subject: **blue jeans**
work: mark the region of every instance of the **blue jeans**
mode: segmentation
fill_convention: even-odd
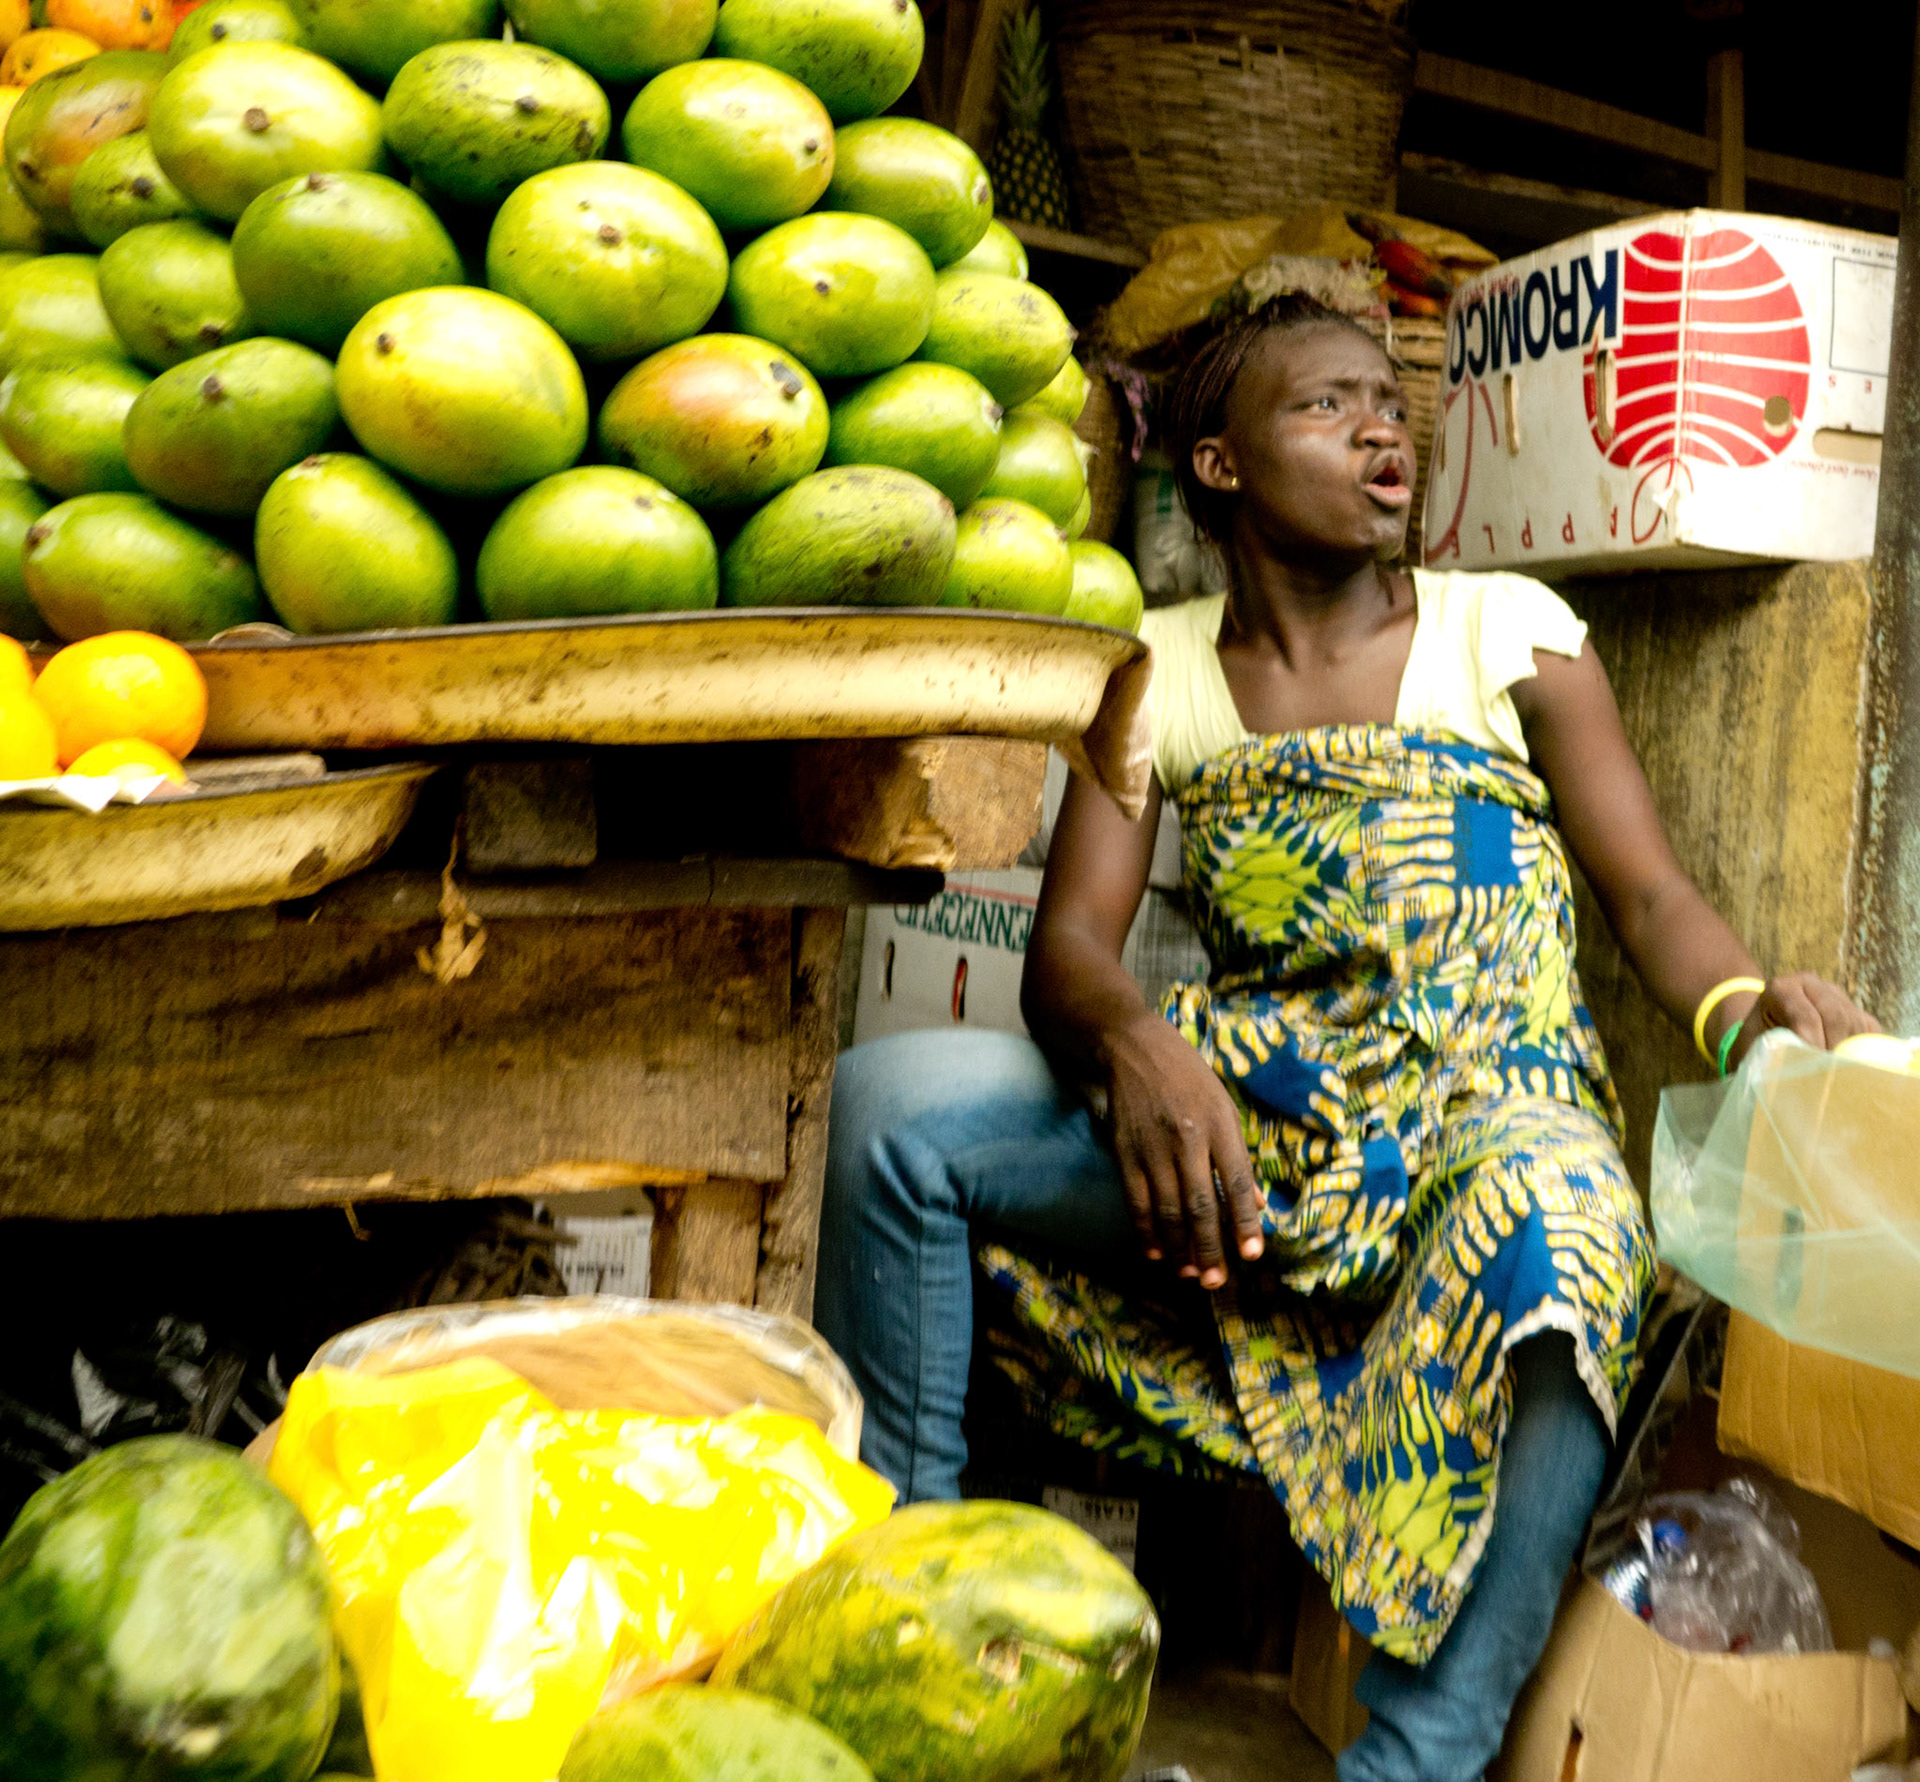
[[[867,1404],[862,1458],[894,1482],[905,1502],[957,1498],[966,1449],[962,1429],[973,1335],[971,1227],[995,1227],[1080,1251],[1092,1265],[1134,1266],[1138,1253],[1116,1166],[1085,1109],[1029,1040],[1006,1034],[952,1030],[894,1036],[842,1056],[833,1093],[815,1325],[846,1361]],[[1574,1368],[1570,1338],[1550,1332],[1513,1350],[1514,1413],[1500,1464],[1496,1519],[1472,1589],[1434,1658],[1422,1668],[1375,1654],[1359,1683],[1370,1726],[1339,1760],[1341,1782],[1476,1782],[1498,1748],[1513,1701],[1544,1647],[1562,1583],[1601,1481],[1609,1445],[1598,1413]]]

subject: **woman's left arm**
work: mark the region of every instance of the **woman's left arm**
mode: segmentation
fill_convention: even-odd
[[[1879,1028],[1844,992],[1810,972],[1769,977],[1682,870],[1665,836],[1642,768],[1625,732],[1605,671],[1589,643],[1577,659],[1536,651],[1537,676],[1511,689],[1534,761],[1554,794],[1561,831],[1602,906],[1615,936],[1654,999],[1683,1030],[1690,1030],[1702,997],[1736,976],[1766,979],[1765,994],[1738,993],[1723,999],[1709,1018],[1706,1043],[1714,1054],[1730,1026],[1742,1026],[1731,1055],[1736,1062],[1765,1029],[1786,1026],[1811,1045],[1829,1048],[1851,1035]]]

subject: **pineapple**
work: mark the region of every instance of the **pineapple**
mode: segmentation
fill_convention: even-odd
[[[1059,151],[1042,127],[1052,94],[1047,72],[1048,50],[1037,5],[1009,14],[1004,24],[999,78],[1002,118],[988,167],[1000,216],[1067,232],[1072,226],[1064,169]]]

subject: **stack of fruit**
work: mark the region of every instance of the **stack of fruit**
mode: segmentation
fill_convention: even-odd
[[[44,781],[62,773],[116,780],[167,780],[184,786],[188,777],[181,763],[201,737],[209,704],[205,680],[190,654],[169,639],[141,633],[119,632],[97,635],[61,648],[35,675],[33,662],[19,641],[0,634],[0,781]]]
[[[187,641],[270,615],[302,633],[739,605],[993,605],[1133,625],[1140,597],[1123,558],[1074,539],[1089,515],[1084,462],[1071,428],[1087,393],[1062,311],[1035,285],[971,149],[934,125],[880,114],[914,81],[923,28],[912,0],[505,0],[469,0],[206,0],[182,20],[169,49],[110,48],[34,80],[7,117],[0,244],[0,438],[16,463],[0,497],[0,629],[72,639],[132,626]],[[99,11],[162,0],[85,0]]]

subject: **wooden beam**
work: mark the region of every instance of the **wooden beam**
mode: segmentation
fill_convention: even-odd
[[[802,846],[892,869],[989,869],[1013,865],[1039,827],[1047,751],[1043,744],[988,738],[946,737],[795,745],[792,760],[792,795]]]
[[[1730,211],[1746,210],[1746,163],[1743,53],[1738,49],[1725,49],[1712,54],[1708,63],[1707,134],[1716,146],[1717,164],[1708,179],[1708,203],[1714,208]]]
[[[1416,63],[1415,91],[1552,127],[1573,135],[1639,151],[1710,172],[1718,166],[1718,146],[1706,136],[1518,77],[1422,50]]]
[[[1004,219],[1011,231],[1029,248],[1136,270],[1147,263],[1147,255],[1130,245],[1104,242],[1085,236],[1018,221]]]
[[[998,78],[1003,22],[1012,10],[1013,0],[979,0],[970,46],[952,130],[984,157],[988,148],[987,127],[991,119]]]
[[[753,1304],[761,1309],[811,1319],[828,1137],[828,1118],[839,1037],[840,958],[845,934],[845,911],[814,909],[796,912],[791,1017],[792,1080],[789,1095],[788,1167],[785,1180],[769,1189],[765,1204]]]
[[[1840,168],[1749,147],[1746,153],[1746,175],[1749,182],[1882,210],[1897,216],[1902,203],[1902,182],[1897,178]]]
[[[753,1305],[765,1189],[757,1182],[713,1179],[684,1187],[669,1187],[655,1191],[656,1212],[651,1255],[650,1297],[747,1306]]]
[[[1653,156],[1713,174],[1721,165],[1720,138],[1692,132],[1515,76],[1423,51],[1416,64],[1415,91]],[[1744,151],[1745,182],[1898,213],[1902,190],[1900,180],[1747,147]]]

